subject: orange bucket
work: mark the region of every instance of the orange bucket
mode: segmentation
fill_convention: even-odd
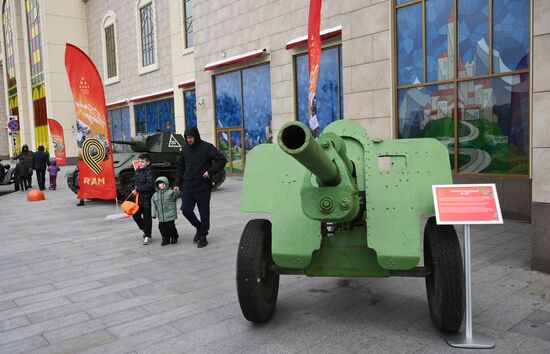
[[[27,200],[31,202],[34,201],[38,201],[45,200],[45,196],[43,192],[39,190],[35,189],[29,192],[28,191]]]

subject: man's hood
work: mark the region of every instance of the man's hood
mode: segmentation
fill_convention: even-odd
[[[198,129],[195,127],[189,127],[191,128],[186,128],[184,133],[184,137],[191,136],[193,136],[195,139],[195,144],[199,143],[201,140],[201,138]]]
[[[162,182],[166,184],[167,188],[170,188],[170,185],[168,180],[165,176],[161,176],[156,179],[154,184],[157,191],[160,191],[158,187],[158,184]]]

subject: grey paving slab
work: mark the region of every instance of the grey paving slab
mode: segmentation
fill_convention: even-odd
[[[177,245],[159,247],[160,236],[155,222],[153,229],[153,244],[141,246],[141,234],[132,220],[107,221],[104,216],[116,212],[114,202],[88,201],[85,207],[75,207],[76,199],[60,180],[60,190],[46,192],[46,201],[31,203],[26,201],[23,193],[2,194],[0,206],[11,205],[0,212],[0,222],[10,235],[17,235],[19,241],[6,243],[0,250],[0,267],[9,271],[0,272],[0,353],[34,352],[39,353],[327,353],[477,353],[450,348],[430,321],[423,278],[360,279],[310,278],[303,276],[281,276],[278,306],[274,318],[265,325],[251,324],[243,318],[236,295],[235,282],[235,261],[240,234],[246,222],[257,214],[241,214],[237,208],[242,179],[228,178],[220,190],[212,194],[212,216],[208,247],[198,250],[191,241],[195,230],[181,217],[175,222],[181,237]],[[550,304],[550,276],[530,270],[531,225],[508,221],[503,225],[480,225],[471,227],[474,328],[495,338],[496,348],[482,353],[550,353],[550,342],[546,334]],[[21,209],[33,216],[34,223],[19,223]],[[457,227],[458,234],[462,235],[462,227]]]

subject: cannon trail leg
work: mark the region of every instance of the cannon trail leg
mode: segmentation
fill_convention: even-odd
[[[262,219],[255,219],[248,222],[243,232],[240,240],[237,258],[237,271],[236,277],[238,297],[241,309],[244,316],[247,320],[254,322],[267,322],[273,315],[277,300],[279,281],[279,274],[273,271],[271,265],[273,264],[271,252],[271,221]]]
[[[437,225],[434,217],[430,217],[426,224],[424,232],[424,265],[431,270],[426,279],[427,296],[430,314],[433,322],[442,332],[454,332],[458,331],[462,323],[464,312],[463,266],[460,246],[455,229],[452,225]]]

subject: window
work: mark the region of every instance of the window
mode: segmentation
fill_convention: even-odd
[[[184,98],[185,120],[185,128],[193,127],[197,127],[196,106],[196,94],[194,89],[192,90],[184,91]]]
[[[214,77],[216,127],[217,143],[220,150],[226,157],[229,162],[226,167],[229,174],[239,174],[243,172],[246,153],[258,144],[272,142],[271,116],[272,118],[270,68],[268,64],[257,66],[218,75]]]
[[[158,69],[157,56],[155,18],[154,1],[138,0],[137,5],[137,10],[138,40],[139,71],[140,74],[144,74],[154,70]]]
[[[112,140],[130,140],[131,135],[130,128],[129,107],[124,107],[108,110],[108,120],[109,124],[110,136]],[[128,145],[114,144],[114,150],[119,151],[128,150]]]
[[[184,39],[184,48],[188,48],[193,47],[193,27],[192,4],[192,0],[182,0],[183,16],[183,23],[184,29],[183,33]]]
[[[396,53],[395,68],[397,85],[396,98],[398,117],[398,138],[432,137],[439,140],[447,147],[454,172],[462,174],[510,175],[527,176],[529,171],[529,0],[395,0],[396,30]]]
[[[316,92],[317,108],[317,117],[321,132],[330,123],[343,117],[342,67],[341,54],[341,46],[324,49],[321,54],[321,69],[319,74]],[[307,53],[295,57],[296,86],[297,116],[298,120],[309,126],[308,107],[309,83],[309,75],[308,58]]]
[[[103,52],[104,78],[105,86],[119,81],[117,56],[116,33],[115,22],[116,24],[116,15],[110,10],[105,16],[102,22],[103,37],[102,35]]]
[[[166,99],[140,104],[134,106],[134,110],[136,123],[136,134],[139,135],[153,133],[160,131],[165,132],[175,132],[174,119],[174,103],[173,98]]]

